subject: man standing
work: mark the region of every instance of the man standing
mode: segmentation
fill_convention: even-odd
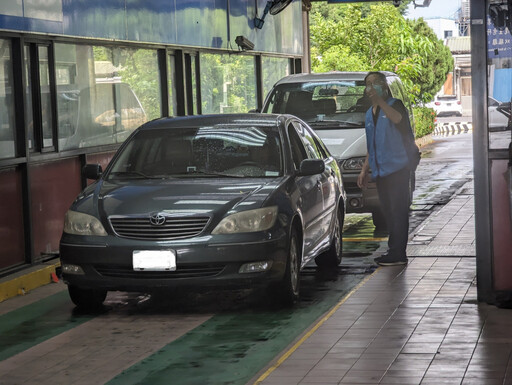
[[[410,196],[409,189],[411,173],[405,141],[414,138],[407,110],[401,100],[392,98],[385,75],[379,72],[370,72],[365,78],[365,92],[373,104],[367,111],[365,124],[368,152],[361,172],[358,178],[358,187],[366,188],[371,171],[371,177],[375,180],[382,209],[385,216],[389,232],[388,245],[388,251],[374,260],[377,264],[386,266],[407,264],[406,250],[408,237]]]

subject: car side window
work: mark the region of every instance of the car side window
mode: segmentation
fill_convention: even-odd
[[[324,159],[325,157],[323,153],[318,149],[316,138],[312,135],[306,127],[301,124],[298,125],[300,126],[299,133],[306,149],[308,154],[308,158],[313,159]]]
[[[302,141],[300,137],[293,124],[289,124],[288,129],[288,134],[290,142],[293,162],[295,166],[295,170],[300,168],[300,164],[303,160],[308,158],[307,154]]]
[[[330,156],[326,150],[326,148],[320,142],[318,138],[314,136],[313,138],[315,142],[316,147],[321,155],[322,160],[323,159],[326,159],[330,157]]]

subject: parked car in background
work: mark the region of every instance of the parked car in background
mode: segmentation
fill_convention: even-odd
[[[504,103],[499,101],[492,97],[488,97],[488,119],[489,129],[496,131],[500,130],[504,130],[508,128],[510,112],[510,102]]]
[[[370,102],[364,95],[365,86],[364,81],[367,72],[342,72],[335,71],[324,73],[300,74],[288,76],[278,81],[267,96],[262,109],[263,113],[288,113],[297,116],[305,121],[313,128],[337,159],[342,168],[344,186],[347,193],[347,213],[372,213],[374,225],[379,229],[386,229],[385,219],[381,210],[375,183],[370,183],[367,189],[361,190],[357,185],[357,178],[364,162],[367,151],[365,128],[365,115],[370,106]],[[390,72],[385,72],[392,96],[403,101],[409,111],[411,122],[413,122],[411,105],[398,76]]]
[[[459,98],[455,95],[439,95],[435,97],[434,101],[430,102],[426,106],[434,109],[438,117],[449,116],[462,116],[463,110],[461,102]]]
[[[60,249],[63,277],[72,300],[78,307],[91,308],[101,306],[108,290],[145,291],[158,288],[184,287],[273,285],[271,296],[289,304],[299,297],[299,271],[313,258],[321,266],[336,267],[342,259],[342,233],[345,211],[345,196],[339,166],[329,151],[310,127],[295,117],[287,115],[251,114],[237,114],[165,118],[152,121],[138,128],[123,144],[103,173],[100,165],[86,165],[83,172],[87,178],[96,180],[79,195],[66,214]]]

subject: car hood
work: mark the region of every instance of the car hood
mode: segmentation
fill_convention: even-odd
[[[349,129],[315,129],[315,131],[322,140],[332,154],[339,159],[347,159],[349,158],[365,156],[367,152],[365,128],[351,128]]]
[[[99,213],[108,217],[114,215],[144,215],[155,212],[165,212],[169,214],[203,214],[208,215],[223,214],[231,210],[246,210],[260,207],[278,187],[284,178],[278,178],[270,179],[266,178],[246,180],[228,179],[194,178],[196,179],[170,179],[158,181],[152,180],[123,181],[115,182],[99,181],[94,188],[89,189],[89,193],[84,193],[75,203],[73,209],[95,215]]]

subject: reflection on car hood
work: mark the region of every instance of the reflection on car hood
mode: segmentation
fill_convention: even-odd
[[[342,159],[346,159],[354,157],[365,156],[367,151],[365,128],[352,128],[350,129],[329,129],[323,130],[315,129],[315,131],[334,156]]]
[[[276,188],[283,178],[269,179],[264,178],[247,181],[228,179],[206,179],[170,179],[158,181],[152,180],[138,180],[109,182],[103,181],[96,187],[92,201],[98,202],[98,207],[107,217],[113,215],[143,215],[148,213],[165,211],[170,214],[206,214],[223,213],[242,205],[244,210],[261,207],[262,204]]]

